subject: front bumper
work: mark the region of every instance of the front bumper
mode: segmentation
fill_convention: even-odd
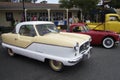
[[[79,56],[73,59],[69,60],[68,59],[67,65],[70,66],[74,65],[83,60],[86,60],[90,58],[91,54],[92,50],[91,52],[92,47],[89,47],[85,52],[81,54],[81,52]]]

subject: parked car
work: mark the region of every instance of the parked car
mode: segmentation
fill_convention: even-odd
[[[113,13],[108,13],[110,14],[105,14],[105,19],[102,17],[98,17],[104,19],[104,22],[100,22],[92,23],[93,22],[87,23],[91,29],[100,30],[107,30],[116,32],[120,34],[120,18],[119,14]]]
[[[107,48],[111,48],[116,44],[118,44],[120,40],[119,39],[119,35],[115,32],[110,31],[98,30],[90,30],[88,25],[87,25],[83,23],[76,23],[71,25],[70,26],[69,31],[73,33],[84,34],[90,35],[92,38],[91,44],[94,45],[103,45],[103,47]]]
[[[54,24],[54,23],[46,21],[32,21],[28,22],[24,22],[17,24],[14,31],[10,33],[6,33],[2,34],[2,46],[6,48],[10,56],[14,56],[15,53],[18,54],[32,58],[43,62],[48,61],[51,68],[55,71],[61,71],[63,68],[63,66],[71,66],[76,64],[82,60],[85,60],[90,58],[91,48],[92,48],[90,45],[91,37],[87,35],[82,34],[80,35],[73,33],[60,32]]]

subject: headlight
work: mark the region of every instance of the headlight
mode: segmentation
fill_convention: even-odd
[[[88,49],[90,46],[90,42],[88,41],[86,42],[82,45],[81,44],[79,52],[81,52]]]
[[[79,50],[79,43],[77,41],[74,47],[74,50],[77,51]]]

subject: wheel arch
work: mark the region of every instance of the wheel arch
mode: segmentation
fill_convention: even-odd
[[[56,60],[54,59],[45,58],[43,62],[48,63],[50,59],[51,60]],[[64,62],[63,62],[59,60],[58,61],[62,62],[63,65],[65,65]]]
[[[44,60],[45,63],[48,63],[50,59],[46,58]]]

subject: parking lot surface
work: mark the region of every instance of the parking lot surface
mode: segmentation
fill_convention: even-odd
[[[74,66],[70,67],[65,67],[65,69],[61,72],[55,72],[50,69],[48,65],[49,64],[44,63],[19,55],[13,56],[15,57],[10,57],[7,53],[7,51],[2,48],[0,44],[0,80],[120,80],[120,45],[117,47],[110,49],[106,49],[102,47],[98,46],[93,46],[91,57],[90,59],[84,62],[80,62],[80,63]]]

